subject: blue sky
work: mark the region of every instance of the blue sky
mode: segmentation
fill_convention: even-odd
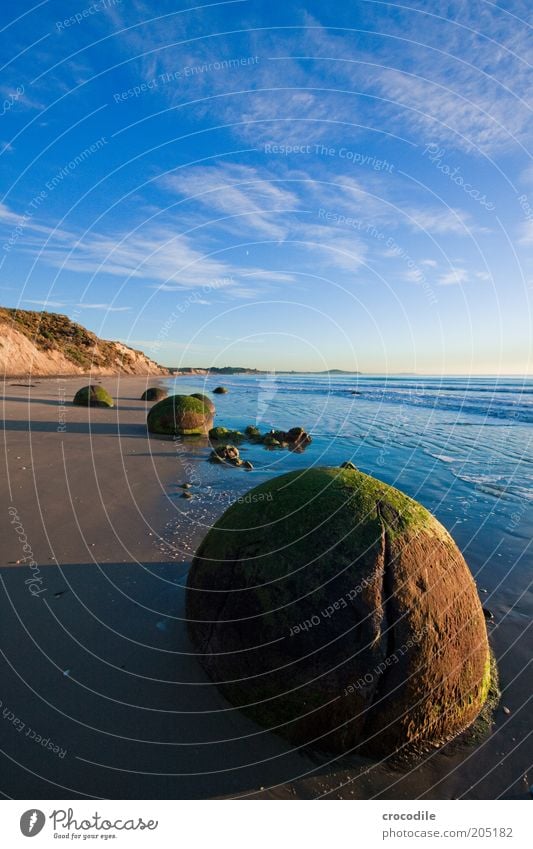
[[[0,303],[65,313],[106,338],[118,338],[169,365],[245,365],[268,369],[358,369],[366,372],[523,373],[529,371],[533,248],[533,187],[531,99],[532,11],[530,2],[414,2],[409,6],[367,0],[343,4],[244,1],[203,4],[101,0],[45,3],[3,6],[0,144],[2,167],[0,211]]]

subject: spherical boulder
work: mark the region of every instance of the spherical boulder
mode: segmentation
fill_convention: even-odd
[[[212,425],[212,415],[209,409],[199,400],[187,395],[172,395],[154,405],[148,413],[147,424],[150,433],[174,436],[201,435],[206,435]]]
[[[211,399],[207,395],[200,393],[194,393],[190,396],[204,402],[205,406],[209,408],[210,412],[214,415],[216,411],[215,405]]]
[[[218,386],[220,387],[216,387],[213,391],[214,394],[225,394],[229,393],[227,388],[223,386]]]
[[[92,384],[79,389],[76,393],[73,400],[73,405],[96,407],[112,408],[114,404],[112,397],[102,386]]]
[[[167,390],[161,387],[150,387],[144,391],[141,397],[141,401],[147,401],[156,402],[162,400],[168,396]]]
[[[354,469],[314,468],[282,475],[253,489],[230,507],[210,530],[195,555],[188,579],[187,612],[190,634],[201,664],[229,701],[265,727],[295,743],[337,753],[355,750],[370,756],[386,756],[398,750],[418,752],[448,740],[474,721],[486,700],[490,683],[490,661],[485,621],[472,575],[451,536],[423,506],[395,489]]]

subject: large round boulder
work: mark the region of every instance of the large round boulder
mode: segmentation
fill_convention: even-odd
[[[261,724],[295,743],[338,753],[357,749],[364,754],[383,756],[401,749],[415,752],[439,744],[465,729],[477,716],[486,699],[490,683],[490,662],[486,625],[473,578],[457,546],[442,525],[420,504],[380,481],[352,469],[319,468],[285,474],[259,486],[233,504],[213,526],[198,549],[188,579],[187,606],[190,634],[202,666],[228,699]]]
[[[167,390],[161,387],[148,387],[143,393],[141,397],[142,401],[156,402],[162,400],[168,396]]]
[[[91,384],[80,389],[76,392],[73,401],[74,405],[82,406],[99,407],[112,408],[114,404],[112,397],[103,387]]]
[[[150,433],[175,436],[200,435],[206,435],[212,425],[212,415],[209,409],[199,400],[189,395],[172,395],[154,405],[148,413],[147,424]]]
[[[214,415],[216,411],[215,405],[209,397],[204,394],[200,393],[194,393],[190,396],[204,402],[205,406],[209,408],[210,412]]]

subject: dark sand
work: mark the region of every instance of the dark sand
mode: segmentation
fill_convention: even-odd
[[[184,584],[192,551],[213,519],[223,511],[231,490],[240,495],[262,478],[205,463],[208,450],[204,441],[185,446],[148,437],[144,423],[146,404],[137,400],[148,384],[141,378],[101,379],[118,400],[115,410],[89,410],[70,406],[70,400],[87,379],[69,378],[61,381],[37,379],[6,381],[4,389],[5,436],[0,605],[1,638],[0,735],[3,764],[1,792],[11,798],[208,798],[220,796],[250,796],[268,798],[486,798],[527,796],[527,750],[522,744],[527,732],[527,708],[509,716],[497,710],[494,731],[475,744],[447,746],[412,767],[393,767],[353,758],[328,764],[325,758],[292,750],[285,742],[255,725],[223,700],[197,664],[183,622]],[[494,635],[498,654],[506,656],[505,679],[514,683],[518,705],[526,701],[524,625],[515,615]],[[178,484],[190,478],[195,468],[199,483],[192,501],[183,500]],[[24,552],[7,510],[15,508],[30,548]],[[17,561],[33,555],[39,570]]]

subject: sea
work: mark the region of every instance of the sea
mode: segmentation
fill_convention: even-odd
[[[194,482],[203,497],[185,506],[178,527],[181,560],[190,560],[198,541],[231,501],[274,475],[312,466],[337,466],[346,461],[417,499],[439,519],[458,544],[473,574],[487,618],[490,641],[498,664],[502,697],[491,736],[475,749],[431,759],[433,793],[438,793],[441,781],[444,795],[456,792],[458,796],[523,798],[523,765],[533,747],[520,738],[531,734],[530,712],[533,600],[531,543],[533,535],[533,378],[503,377],[384,376],[352,374],[284,374],[275,372],[257,375],[180,376],[167,380],[170,393],[204,392],[214,399],[217,409],[215,424],[242,430],[252,423],[263,431],[301,426],[312,435],[312,443],[301,453],[243,443],[240,455],[254,464],[253,472],[199,462],[200,479]],[[413,772],[405,792],[423,796],[426,777],[421,770]],[[195,459],[206,459],[208,446],[187,449]],[[218,384],[228,388],[226,395],[210,395]],[[512,714],[502,714],[502,705]]]

